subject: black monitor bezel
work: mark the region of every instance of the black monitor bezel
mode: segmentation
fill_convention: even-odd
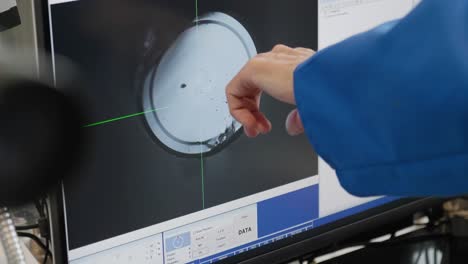
[[[359,235],[363,235],[361,225],[365,225],[367,230],[377,235],[386,229],[405,225],[415,212],[441,204],[444,199],[432,198],[416,198],[412,199],[401,199],[339,220],[283,240],[247,252],[222,261],[220,263],[243,263],[247,264],[274,263],[282,263],[309,254],[314,251],[322,249]],[[68,247],[66,231],[64,199],[62,185],[58,184],[49,194],[51,231],[53,244],[53,250],[55,263],[68,263]],[[37,40],[39,48],[51,53],[51,32],[49,32],[49,0],[42,0],[35,3]],[[44,69],[51,67],[52,62],[43,57],[39,61],[41,78],[48,81],[53,80],[52,72]]]

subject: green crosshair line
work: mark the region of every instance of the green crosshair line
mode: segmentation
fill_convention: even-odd
[[[169,107],[165,107],[161,108],[158,108],[142,112],[126,115],[118,117],[105,120],[98,122],[93,123],[82,126],[85,128],[94,127],[109,123],[118,121],[134,117],[143,115],[161,110],[167,109]]]
[[[204,173],[204,161],[202,145],[204,143],[200,142],[200,165],[201,177],[201,181],[202,201],[202,208],[205,209],[205,192]],[[195,15],[196,27],[198,31],[199,20],[198,22],[199,16],[199,11],[198,4],[198,0],[195,0]]]
[[[204,162],[203,153],[201,150],[200,155],[200,157],[201,175],[202,194],[202,208],[205,209],[205,193],[204,176]]]
[[[198,24],[199,11],[198,10],[198,0],[195,0],[195,8],[196,22]]]
[[[202,148],[203,144],[204,143],[200,142],[200,163],[201,177],[201,181],[202,201],[202,208],[204,209],[206,208],[205,203],[205,182],[204,161],[203,150]],[[199,19],[199,9],[198,0],[195,0],[195,18],[197,31],[198,33]]]

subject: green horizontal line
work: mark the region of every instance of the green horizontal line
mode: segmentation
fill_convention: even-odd
[[[163,107],[165,108],[159,108],[146,111],[138,113],[131,114],[123,116],[110,119],[94,123],[89,124],[84,126],[84,128],[94,127],[97,126],[113,122],[119,121],[121,120],[130,118],[143,115],[165,109],[169,108],[167,107]]]

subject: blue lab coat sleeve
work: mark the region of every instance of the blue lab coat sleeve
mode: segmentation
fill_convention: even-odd
[[[468,193],[468,0],[424,0],[411,14],[399,21],[390,22],[368,32],[360,34],[321,51],[297,68],[294,77],[296,102],[309,139],[319,155],[335,169],[341,184],[349,192],[358,196],[381,195],[414,196],[433,195],[455,195]]]

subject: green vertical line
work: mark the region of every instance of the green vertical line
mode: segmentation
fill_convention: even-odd
[[[204,173],[204,159],[203,155],[202,142],[200,142],[200,163],[201,177],[201,181],[202,201],[202,208],[205,209],[205,192]],[[198,22],[199,17],[198,0],[195,0],[195,19],[197,28],[198,30],[198,28],[199,20]]]
[[[203,154],[202,150],[200,154],[201,160],[201,176],[202,192],[202,204],[204,210],[205,208],[205,193],[204,176],[204,161]]]
[[[202,142],[200,142],[200,163],[201,177],[201,181],[202,201],[202,208],[205,209],[205,192],[204,165],[204,159],[203,155]],[[199,18],[199,13],[198,0],[195,0],[195,18],[197,30],[198,30]]]
[[[196,18],[196,23],[198,24],[199,11],[198,10],[198,0],[195,0],[195,10],[196,14],[195,12]]]

